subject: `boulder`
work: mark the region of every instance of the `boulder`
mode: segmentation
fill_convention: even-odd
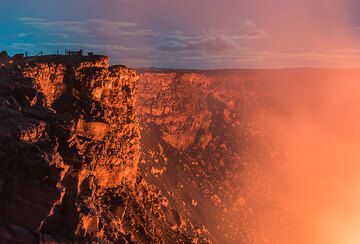
[[[92,140],[100,141],[101,140],[105,137],[108,131],[109,125],[105,123],[101,122],[91,122],[93,121],[88,122],[82,119],[79,119],[77,125],[77,135],[82,136]]]

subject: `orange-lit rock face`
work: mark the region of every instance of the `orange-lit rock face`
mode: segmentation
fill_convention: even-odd
[[[2,70],[1,81],[2,92],[1,97],[1,141],[2,164],[1,168],[2,194],[2,215],[7,222],[21,226],[33,232],[43,232],[46,228],[50,231],[58,225],[66,223],[68,217],[63,216],[58,211],[68,212],[73,206],[72,221],[66,233],[80,236],[87,233],[90,225],[93,233],[99,231],[99,215],[86,213],[76,207],[81,205],[96,208],[97,203],[94,198],[101,188],[118,187],[126,183],[131,185],[136,181],[139,136],[136,118],[133,107],[136,91],[134,87],[137,77],[135,72],[126,68],[109,67],[104,57],[96,58],[90,62],[80,60],[74,62],[65,57],[56,60],[22,61],[14,64],[19,66],[18,73],[14,72],[11,66]],[[96,89],[103,89],[94,99],[92,92]],[[58,220],[55,226],[50,222]],[[111,88],[107,83],[112,83]]]
[[[141,78],[141,82],[139,94],[139,113],[144,115],[148,114],[147,119],[147,123],[154,123],[160,126],[163,134],[162,137],[165,141],[176,148],[182,149],[186,149],[195,141],[198,131],[201,129],[207,130],[209,126],[210,114],[207,110],[206,105],[207,94],[210,84],[205,75],[187,74],[180,74],[172,73],[170,74],[143,74]]]
[[[1,226],[0,240],[11,241],[30,242],[39,238],[35,233],[47,233],[53,236],[46,239],[66,238],[82,240],[93,240],[97,238],[110,241],[109,225],[105,223],[115,217],[108,217],[106,221],[103,216],[111,204],[103,204],[102,199],[107,197],[110,188],[115,192],[124,186],[131,187],[136,182],[139,145],[139,135],[137,122],[133,106],[136,93],[135,84],[137,77],[135,72],[124,67],[109,67],[106,57],[97,57],[92,60],[74,60],[70,57],[44,58],[37,60],[20,60],[0,70],[0,110],[0,151],[1,163],[0,172],[1,220],[14,226]],[[122,238],[127,234],[114,231],[113,238]],[[123,193],[130,197],[130,193]]]
[[[33,97],[30,105],[34,106],[41,103],[59,113],[67,113],[69,126],[64,133],[68,133],[69,138],[66,139],[64,147],[74,148],[78,151],[72,156],[68,155],[67,157],[74,157],[75,161],[83,161],[87,166],[88,174],[93,175],[101,186],[107,187],[121,185],[123,181],[134,182],[137,170],[138,138],[138,128],[136,124],[136,118],[133,108],[136,93],[135,84],[137,77],[134,72],[122,67],[109,67],[107,57],[99,57],[89,61],[83,61],[71,64],[64,62],[36,62],[25,65],[23,69],[23,77],[33,79],[33,83],[38,90],[38,94]],[[126,138],[126,143],[120,144],[120,138]]]
[[[137,91],[136,82],[138,78],[136,72],[123,66],[109,66],[108,58],[100,56],[87,57],[81,56],[46,56],[34,58],[25,58],[15,61],[4,58],[0,73],[0,242],[21,243],[68,243],[72,242],[87,243],[170,243],[174,240],[185,242],[201,240],[206,242],[207,233],[198,229],[189,219],[184,217],[180,209],[165,198],[159,189],[146,183],[138,171],[139,151],[139,126],[135,112],[135,104]]]

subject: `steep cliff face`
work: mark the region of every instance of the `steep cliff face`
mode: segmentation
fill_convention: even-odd
[[[3,59],[0,69],[0,234],[0,240],[18,243],[40,243],[77,241],[81,242],[102,241],[108,243],[119,243],[136,242],[140,243],[159,242],[170,240],[196,240],[205,234],[200,232],[174,208],[168,207],[168,202],[159,189],[146,183],[138,171],[139,149],[139,128],[134,107],[137,93],[136,84],[138,77],[136,72],[123,66],[109,66],[108,58],[103,56],[79,57],[48,56],[35,58],[24,58],[17,60]]]
[[[244,199],[241,195],[241,187],[238,180],[241,170],[256,146],[252,133],[255,133],[247,119],[258,104],[257,96],[260,92],[255,93],[256,87],[254,83],[247,81],[246,75],[230,74],[219,72],[144,72],[140,71],[138,109],[142,129],[141,133],[142,137],[141,143],[142,151],[140,168],[148,181],[160,187],[172,205],[180,206],[182,213],[196,224],[209,232],[212,240],[216,243],[250,241],[247,237],[242,237],[245,220],[237,219],[241,216],[233,214],[244,204]]]

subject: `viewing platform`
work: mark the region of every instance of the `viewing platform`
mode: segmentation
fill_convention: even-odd
[[[26,63],[37,62],[41,63],[42,62],[63,63],[67,64],[83,62],[109,62],[109,58],[107,56],[94,54],[93,52],[88,52],[85,56],[83,50],[72,51],[70,50],[66,50],[62,55],[58,52],[55,54],[45,54],[41,52],[35,55],[31,56],[26,53],[16,54],[12,57],[8,56],[6,52],[2,52],[2,57],[0,60],[0,62],[7,63]]]

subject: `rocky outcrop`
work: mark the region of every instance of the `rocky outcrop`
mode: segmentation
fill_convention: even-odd
[[[155,124],[161,127],[162,137],[167,143],[178,149],[187,149],[195,140],[199,129],[208,130],[211,113],[207,110],[206,101],[210,88],[210,81],[205,75],[187,74],[180,75],[176,73],[162,74],[164,73],[145,73],[141,75],[140,87],[141,91],[138,108],[139,114],[146,116],[146,122]]]
[[[139,150],[139,128],[134,108],[137,94],[136,82],[138,78],[136,72],[123,66],[109,66],[108,58],[102,56],[84,57],[46,56],[45,57],[25,58],[9,61],[0,68],[0,237],[1,241],[16,243],[66,243],[70,242],[141,243],[200,240],[206,238],[206,233],[200,231],[175,207],[169,206],[168,202],[159,189],[145,182],[138,170]],[[188,142],[175,142],[180,146],[186,146]]]

